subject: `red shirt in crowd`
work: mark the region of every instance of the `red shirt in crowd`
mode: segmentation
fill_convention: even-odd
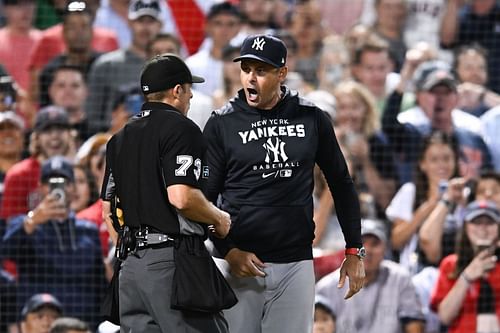
[[[4,28],[0,30],[0,62],[5,68],[19,86],[25,90],[29,89],[29,80],[30,78],[28,68],[30,57],[21,57],[18,55],[30,55],[36,42],[40,39],[42,32],[33,28],[26,34],[19,34],[13,33],[9,28]]]
[[[467,333],[476,332],[477,303],[479,298],[480,282],[479,280],[470,285],[463,303],[463,305],[458,315],[448,329],[448,333]],[[455,253],[444,258],[441,263],[439,269],[439,273],[437,282],[435,286],[431,300],[431,308],[436,312],[440,304],[456,282],[456,279],[450,278],[450,275],[455,269],[458,256]],[[488,275],[487,280],[494,292],[494,297],[496,301],[495,307],[497,317],[500,318],[500,265],[498,262],[494,269]]]
[[[0,218],[10,218],[21,214],[25,214],[38,203],[38,190],[41,168],[39,161],[34,157],[29,157],[17,163],[10,168],[6,175],[4,183],[4,191],[0,213]]]
[[[106,257],[108,253],[109,247],[109,233],[107,229],[107,224],[103,222],[102,213],[102,200],[100,199],[93,204],[85,209],[82,210],[76,214],[76,218],[87,220],[95,223],[99,230],[99,234],[103,256]]]
[[[30,58],[29,69],[41,69],[54,57],[64,52],[66,48],[62,34],[62,24],[58,24],[42,32],[42,36],[38,41],[34,48]],[[109,29],[94,27],[93,29],[92,48],[94,51],[101,52],[109,52],[118,49],[118,42],[115,33]]]

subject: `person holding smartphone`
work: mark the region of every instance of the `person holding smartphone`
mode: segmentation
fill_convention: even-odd
[[[437,282],[431,300],[431,308],[437,312],[442,323],[448,326],[449,333],[467,332],[488,333],[500,333],[500,265],[498,261],[498,252],[500,224],[500,211],[494,203],[489,201],[474,201],[467,206],[464,213],[464,222],[458,242],[456,254],[452,254],[444,258],[441,263]]]
[[[10,221],[0,246],[0,257],[15,261],[18,272],[17,307],[20,308],[35,293],[51,293],[64,304],[65,315],[79,318],[90,324],[94,330],[100,320],[100,304],[106,284],[98,230],[95,224],[89,221],[76,218],[69,205],[75,193],[73,164],[62,156],[55,156],[42,163],[39,190],[42,200],[35,208],[26,214],[15,217]]]

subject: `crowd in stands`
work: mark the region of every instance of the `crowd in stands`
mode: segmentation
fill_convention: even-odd
[[[500,245],[500,1],[494,0],[101,0],[0,0],[0,332],[19,333],[56,332],[116,332],[119,328],[101,321],[98,308],[113,270],[116,233],[103,223],[98,195],[103,180],[106,141],[140,110],[143,101],[138,76],[147,59],[166,52],[182,56],[193,73],[203,76],[207,83],[194,86],[189,116],[202,130],[212,111],[223,106],[241,89],[239,63],[233,63],[245,36],[265,32],[283,39],[288,49],[286,85],[327,112],[357,188],[361,205],[366,277],[365,288],[351,300],[344,301],[345,290],[336,288],[344,244],[335,211],[335,204],[320,171],[315,173],[315,269],[318,282],[314,333],[353,332],[463,332],[500,333],[500,264],[496,263]]]

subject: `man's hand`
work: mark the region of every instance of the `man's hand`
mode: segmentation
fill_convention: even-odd
[[[338,287],[339,289],[343,287],[347,276],[349,279],[349,290],[343,299],[348,299],[358,292],[363,286],[365,277],[365,274],[363,262],[355,255],[348,254],[342,264],[340,272],[340,277]]]
[[[225,259],[229,264],[231,268],[231,274],[239,278],[244,277],[252,277],[256,276],[265,277],[266,273],[262,271],[267,266],[253,253],[249,252],[240,250],[236,248],[232,248],[226,255]]]
[[[221,238],[225,238],[229,232],[230,231],[231,223],[230,215],[226,212],[221,210],[219,220],[217,224],[210,225],[208,228],[216,237]]]

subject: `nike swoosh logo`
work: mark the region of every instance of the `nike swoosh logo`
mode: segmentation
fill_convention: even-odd
[[[277,174],[275,173],[277,172],[274,172],[270,173],[267,174],[265,173],[262,174],[262,178],[264,179]]]

